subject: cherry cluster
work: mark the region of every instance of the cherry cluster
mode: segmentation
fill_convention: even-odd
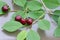
[[[15,18],[15,21],[17,21],[24,25],[26,24],[31,25],[33,23],[33,19],[29,17],[25,19],[24,20],[21,16],[17,15]],[[4,5],[2,8],[2,11],[6,13],[9,11],[9,6],[8,5]]]
[[[29,17],[25,19],[24,20],[21,16],[17,15],[15,18],[15,20],[19,22],[24,25],[26,24],[31,25],[33,23],[33,19]]]

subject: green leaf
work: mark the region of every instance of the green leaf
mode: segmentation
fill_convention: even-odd
[[[50,28],[50,22],[48,20],[42,19],[44,20],[39,20],[38,23],[38,27],[43,30],[49,30]]]
[[[6,3],[1,1],[0,2],[0,15],[5,14],[2,12],[2,8],[5,4],[6,6]]]
[[[55,30],[54,35],[56,37],[60,37],[60,27],[59,27]]]
[[[13,0],[13,1],[16,5],[24,7],[26,3],[26,0]]]
[[[41,3],[40,3],[37,1],[29,1],[27,4],[27,8],[28,8],[32,11],[38,10],[42,9],[42,7]]]
[[[3,27],[3,29],[9,32],[13,32],[17,30],[23,26],[23,25],[18,22],[14,21],[9,21],[5,23]]]
[[[55,22],[59,22],[58,21],[57,19],[60,17],[56,15],[51,15],[51,16]]]
[[[58,1],[59,0],[43,0],[43,1],[48,8],[53,9],[59,6],[60,4]]]
[[[52,13],[54,14],[50,16],[56,21],[57,22],[58,22],[57,18],[58,19],[60,15],[60,10],[56,10]]]
[[[57,1],[60,3],[60,0]]]
[[[60,26],[60,16],[58,19],[58,26]]]
[[[32,11],[34,12],[29,12],[28,15],[28,17],[30,17],[34,19],[36,19],[42,16],[43,15],[44,17],[44,12],[42,11]]]
[[[60,37],[60,16],[58,19],[58,26],[55,31],[54,34],[55,37]]]
[[[55,10],[53,15],[55,15],[60,16],[60,10],[56,10],[56,12]]]
[[[32,30],[30,30],[27,35],[27,36],[26,40],[40,40],[40,37],[38,33]]]
[[[23,12],[25,11],[19,11],[15,12],[12,16],[12,19],[10,20],[15,20],[15,18],[18,14],[19,15],[23,18],[26,18],[27,14],[25,13]]]
[[[24,30],[20,32],[17,36],[17,40],[24,40],[26,38],[27,34],[28,33]]]

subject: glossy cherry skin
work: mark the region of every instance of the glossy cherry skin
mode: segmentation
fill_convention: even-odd
[[[4,5],[2,8],[2,11],[6,13],[9,11],[9,6],[8,5]]]
[[[19,21],[23,18],[22,17],[18,15],[15,17],[15,21]]]
[[[31,18],[27,18],[26,21],[27,24],[30,25],[33,23],[33,19]]]
[[[26,20],[22,18],[20,21],[21,24],[25,25],[26,24]]]

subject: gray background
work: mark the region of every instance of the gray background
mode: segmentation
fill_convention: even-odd
[[[50,30],[45,30],[45,31],[38,29],[37,28],[37,24],[33,25],[32,29],[36,31],[40,34],[41,38],[41,40],[60,40],[60,38],[55,38],[53,35],[53,33],[56,28],[57,27],[55,22],[51,22],[54,21],[49,17],[50,16],[46,14],[46,15],[45,19],[49,20],[51,24]],[[12,15],[14,12],[10,12],[10,13],[6,15],[0,16],[0,40],[16,40],[16,38],[17,34],[21,31],[18,31],[13,33],[9,33],[5,31],[2,30],[2,26],[8,21],[10,20]],[[12,2],[12,0],[2,0],[5,2],[10,6],[11,10],[15,10],[13,9],[18,10],[20,8],[15,5],[13,7]],[[58,8],[59,8],[59,7],[58,6]]]

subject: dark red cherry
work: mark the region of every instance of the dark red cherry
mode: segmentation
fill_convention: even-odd
[[[18,16],[15,17],[16,22],[17,21],[20,21],[22,17],[18,15]]]
[[[33,23],[33,19],[31,18],[27,18],[26,21],[27,24],[30,25]]]
[[[2,11],[6,13],[9,11],[9,6],[8,5],[4,5],[2,8]]]
[[[22,18],[21,21],[20,19],[21,24],[25,25],[26,24],[26,20]]]

